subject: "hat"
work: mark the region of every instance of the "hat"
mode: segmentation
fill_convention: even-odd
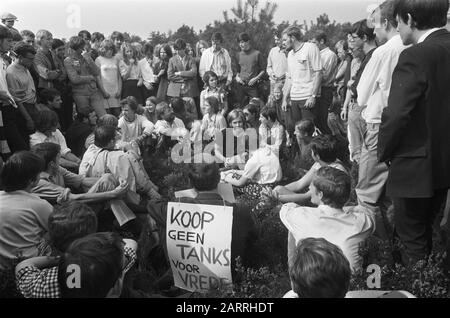
[[[0,17],[1,20],[16,20],[16,21],[18,20],[16,16],[10,13],[4,12],[6,13],[1,14]]]

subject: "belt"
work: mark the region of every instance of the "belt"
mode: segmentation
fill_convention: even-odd
[[[371,130],[375,129],[379,129],[380,125],[380,123],[366,123],[366,125],[367,129],[371,129]]]

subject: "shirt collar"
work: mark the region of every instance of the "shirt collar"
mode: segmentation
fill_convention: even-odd
[[[331,215],[340,214],[344,214],[344,212],[340,209],[334,208],[328,205],[322,205],[324,204],[318,206],[318,208],[322,211],[323,211],[327,214]]]
[[[50,180],[52,177],[48,172],[44,171],[40,173],[39,178],[39,179],[43,179],[47,181],[51,181]]]
[[[44,134],[44,133],[37,131],[35,132],[36,136],[36,137],[46,139],[46,138],[50,138],[51,136],[49,137]],[[53,132],[52,135],[53,137]]]
[[[329,47],[325,47],[324,49],[320,50],[320,53],[323,53],[327,51],[328,50],[330,50]]]
[[[426,38],[434,32],[438,30],[442,29],[444,28],[433,28],[429,30],[422,35],[419,39],[417,43],[417,44],[421,43],[426,40]]]
[[[27,70],[25,66],[21,65],[18,60],[16,60],[12,63],[12,67],[13,66],[23,71],[26,70]]]
[[[219,54],[224,53],[224,49],[222,46],[221,49],[219,51],[215,52],[213,48],[211,46],[211,52],[214,54]]]

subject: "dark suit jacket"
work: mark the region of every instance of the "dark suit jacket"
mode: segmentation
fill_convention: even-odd
[[[383,162],[391,161],[387,187],[387,194],[392,197],[411,198],[421,198],[432,197],[436,189],[446,189],[450,187],[450,33],[446,30],[439,30],[429,35],[425,41],[404,50],[401,54],[393,75],[388,104],[383,112],[378,141],[378,150],[379,160]]]
[[[186,67],[184,67],[178,55],[174,55],[169,61],[167,74],[169,82],[169,84],[167,92],[167,96],[174,97],[195,97],[199,96],[199,93],[197,83],[197,67],[194,58],[188,56],[187,59]],[[183,81],[186,86],[186,93],[182,94],[181,88]],[[181,72],[181,76],[175,76],[175,72]]]

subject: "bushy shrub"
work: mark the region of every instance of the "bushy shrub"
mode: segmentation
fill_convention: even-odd
[[[195,293],[194,297],[200,298],[204,297],[213,298],[281,298],[285,293],[291,289],[290,285],[290,281],[286,270],[280,266],[278,266],[272,270],[268,267],[262,267],[258,269],[244,268],[238,260],[236,268],[236,276],[232,291],[215,290],[205,294]]]

